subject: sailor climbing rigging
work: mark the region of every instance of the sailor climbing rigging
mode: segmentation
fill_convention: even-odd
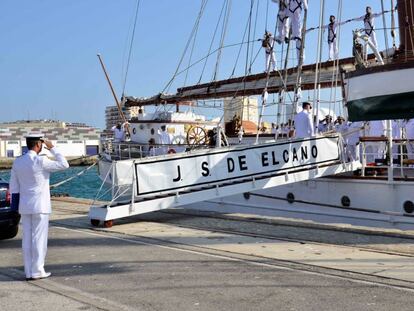
[[[277,69],[275,57],[274,48],[273,50],[275,40],[271,32],[265,31],[264,38],[263,36],[262,42],[262,46],[265,50],[265,57],[266,55],[265,62],[265,71],[275,70]]]

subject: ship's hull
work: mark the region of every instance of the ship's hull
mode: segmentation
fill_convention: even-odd
[[[386,180],[362,179],[321,178],[316,180],[301,182],[289,185],[276,187],[247,194],[223,198],[215,201],[205,202],[189,207],[197,209],[228,213],[246,213],[265,216],[296,218],[323,223],[337,223],[408,230],[414,230],[414,191],[414,181],[397,181],[389,184]]]
[[[355,71],[347,74],[345,89],[346,92],[348,116],[350,121],[360,121],[414,118],[414,88],[412,78],[414,75],[414,60],[406,63],[394,63],[387,65],[374,67]]]

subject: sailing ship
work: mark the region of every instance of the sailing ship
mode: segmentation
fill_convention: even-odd
[[[90,216],[92,224],[97,225],[101,221],[110,227],[113,219],[178,206],[224,212],[241,212],[308,219],[320,222],[336,222],[410,229],[414,224],[414,195],[411,190],[414,185],[414,176],[409,162],[402,154],[405,146],[411,142],[407,139],[393,139],[390,120],[414,118],[414,90],[410,79],[414,72],[414,54],[413,4],[411,0],[397,0],[400,46],[384,53],[375,50],[373,55],[361,55],[357,48],[361,35],[355,32],[354,57],[303,66],[301,56],[297,67],[287,68],[287,60],[283,71],[271,71],[268,67],[266,72],[179,88],[175,94],[159,94],[150,98],[124,98],[125,106],[167,105],[204,100],[243,97],[261,94],[263,102],[257,130],[255,144],[244,144],[225,146],[230,141],[222,138],[226,135],[220,123],[196,124],[202,131],[193,131],[193,142],[180,140],[172,154],[152,157],[144,150],[149,145],[133,146],[138,138],[131,136],[134,142],[127,143],[125,147],[110,148],[100,164],[100,170],[103,180],[111,182],[114,201],[105,206],[91,206]],[[272,141],[267,137],[261,137],[259,131],[268,93],[279,94],[279,103],[283,103],[287,92],[294,91],[294,105],[298,104],[300,90],[314,90],[317,95],[321,88],[332,88],[336,86],[340,87],[349,122],[387,120],[387,137],[360,137],[361,161],[348,157],[344,151],[342,134],[330,133],[307,139],[297,139],[275,134]],[[387,144],[387,156],[379,165],[371,166],[367,162],[366,145]],[[168,117],[157,120],[140,120],[132,125],[132,131],[145,128],[154,129],[152,136],[159,128],[147,124],[170,123]],[[393,161],[393,144],[397,144],[400,155],[397,167]],[[188,125],[176,132],[183,137],[188,136]],[[201,134],[207,139],[201,140],[196,134],[213,130],[213,135]],[[316,96],[313,101],[318,107],[320,99]],[[210,173],[212,167],[216,167],[214,177]],[[199,142],[194,150],[194,142]],[[288,42],[286,60],[289,52]]]

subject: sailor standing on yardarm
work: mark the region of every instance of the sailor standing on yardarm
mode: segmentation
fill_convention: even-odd
[[[277,23],[278,35],[275,39],[275,41],[279,44],[281,44],[283,40],[287,43],[288,43],[289,37],[289,24],[288,7],[287,0],[272,0],[273,2],[278,3],[279,3],[279,8],[277,16]]]
[[[300,52],[302,45],[302,10],[308,10],[308,5],[307,0],[289,0],[288,10],[288,14],[291,24],[291,28],[292,38],[296,41],[297,57],[299,61],[300,56]],[[303,51],[303,59],[305,55]]]
[[[51,210],[51,206],[49,180],[50,173],[68,168],[69,165],[65,158],[51,142],[42,138],[39,134],[26,136],[26,141],[28,152],[15,160],[12,167],[10,181],[10,191],[12,195],[12,204],[17,205],[21,218],[23,228],[22,247],[26,280],[35,280],[49,277],[51,273],[45,271],[44,266],[47,248],[49,217]],[[52,161],[45,156],[39,155],[42,150],[43,143],[56,160]]]
[[[370,41],[375,49],[378,49],[377,38],[376,40],[375,23],[375,18],[380,16],[388,11],[383,12],[379,13],[372,13],[372,8],[368,5],[366,8],[366,14],[358,18],[352,19],[348,21],[363,21],[364,23],[364,31],[367,36],[368,36]],[[366,56],[367,47],[365,44],[365,54]]]

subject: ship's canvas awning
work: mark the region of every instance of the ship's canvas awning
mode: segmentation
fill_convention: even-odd
[[[265,87],[268,74],[264,73],[257,74],[217,81],[185,87],[178,89],[176,94],[159,94],[149,98],[141,99],[130,97],[126,98],[125,106],[138,106],[177,103],[184,101],[207,99],[214,99],[230,97],[243,96],[261,95]],[[320,84],[322,88],[332,87],[333,83],[337,83],[341,86],[341,75],[334,75],[334,62],[329,61],[321,64],[320,69]],[[302,90],[314,89],[316,69],[315,64],[303,66],[301,86]],[[283,86],[283,77],[286,73],[282,70],[269,73],[268,93],[275,93],[280,91]],[[293,91],[297,80],[297,67],[287,69],[287,76],[286,91]],[[347,72],[355,70],[354,57],[342,59],[338,62],[341,70]]]

